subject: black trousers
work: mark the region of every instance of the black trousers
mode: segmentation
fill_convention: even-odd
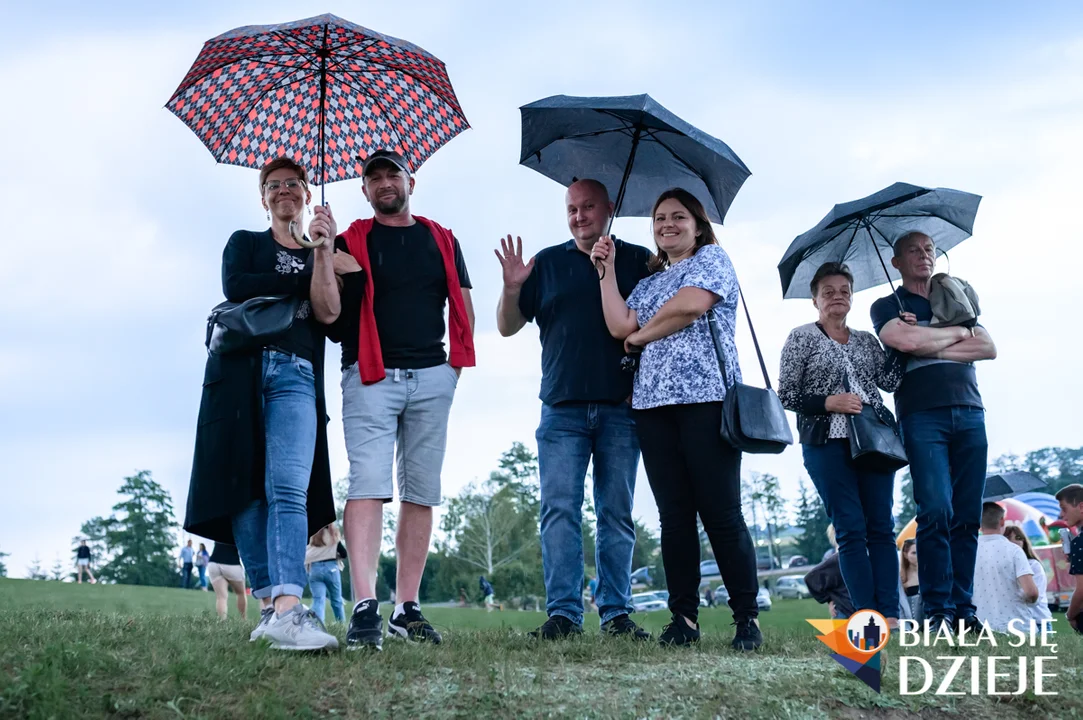
[[[662,557],[668,586],[670,611],[694,621],[698,618],[700,575],[700,545],[696,519],[698,514],[715,555],[723,581],[730,595],[729,604],[736,620],[759,615],[756,597],[758,591],[755,550],[742,513],[740,493],[740,473],[741,453],[720,438],[722,402],[676,405],[634,411],[643,460],[660,515]]]

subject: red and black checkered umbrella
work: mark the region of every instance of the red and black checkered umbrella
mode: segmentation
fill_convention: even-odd
[[[327,14],[291,23],[238,28],[208,41],[166,106],[191,128],[219,162],[255,168],[278,156],[287,155],[310,170],[317,184],[359,177],[363,158],[379,149],[393,149],[405,157],[413,172],[442,145],[469,126],[441,61],[417,46]]]

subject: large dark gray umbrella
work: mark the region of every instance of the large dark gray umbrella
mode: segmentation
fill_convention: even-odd
[[[983,496],[983,502],[993,502],[1004,499],[1014,497],[1021,494],[1047,488],[1047,483],[1042,479],[1023,471],[1014,471],[987,476]]]
[[[933,238],[938,251],[945,252],[971,236],[981,196],[952,189],[921,187],[900,182],[862,199],[837,205],[813,228],[794,239],[778,265],[784,298],[811,298],[809,283],[817,270],[825,261],[845,262],[854,276],[854,292],[899,279],[899,272],[890,265],[895,240],[909,232],[920,231]]]
[[[733,200],[750,171],[725,143],[690,125],[644,94],[635,96],[593,97],[552,96],[521,107],[522,143],[520,163],[566,186],[581,178],[594,178],[616,192],[614,216],[649,217],[655,199],[665,190],[679,185],[700,199],[712,221],[721,224]]]

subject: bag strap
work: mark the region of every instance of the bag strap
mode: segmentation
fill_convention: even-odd
[[[729,381],[728,367],[722,347],[720,332],[717,327],[717,320],[708,317],[708,324],[723,378],[723,382],[727,389],[737,383]],[[771,383],[758,340],[743,293],[738,282],[739,299],[744,309],[763,377],[766,389],[772,389]],[[714,312],[713,306],[708,312],[710,314]]]
[[[743,293],[738,282],[739,297],[742,305],[745,311],[746,317],[754,344],[764,380],[766,389],[772,389],[772,386],[758,340]]]

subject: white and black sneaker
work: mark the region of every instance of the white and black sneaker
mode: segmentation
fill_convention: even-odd
[[[378,609],[378,601],[371,599],[358,603],[351,616],[346,636],[347,650],[356,650],[367,647],[377,650],[382,650],[383,633],[383,622]]]
[[[273,605],[261,610],[259,623],[257,625],[250,634],[250,642],[254,642],[260,639],[265,634],[267,626],[274,613]]]
[[[440,644],[442,637],[425,618],[420,611],[420,606],[415,602],[407,602],[402,605],[403,611],[397,615],[393,615],[388,624],[388,636],[392,635],[417,642],[429,642],[433,644]]]
[[[316,651],[333,650],[338,648],[338,640],[327,632],[323,624],[314,612],[299,602],[283,615],[275,614],[268,623],[263,636],[271,642],[271,648],[282,650],[301,651]]]

